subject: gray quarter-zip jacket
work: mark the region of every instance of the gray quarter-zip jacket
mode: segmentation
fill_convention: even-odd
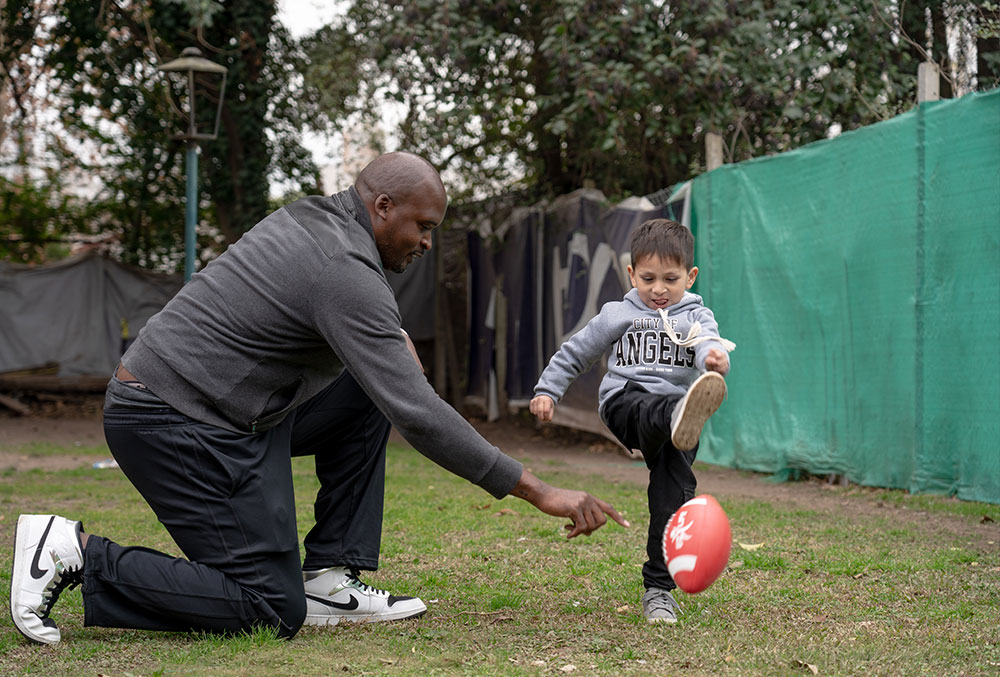
[[[522,475],[522,465],[482,438],[466,420],[436,394],[410,354],[400,330],[401,321],[397,303],[384,274],[367,210],[356,190],[352,188],[329,197],[306,197],[269,215],[192,278],[168,304],[144,326],[122,360],[125,367],[167,404],[192,418],[232,431],[250,434],[269,429],[332,382],[346,368],[405,439],[429,459],[500,498],[510,493]]]
[[[695,321],[702,325],[698,336],[719,338],[718,326],[711,310],[704,306],[700,295],[686,291],[680,302],[665,309],[673,332],[663,331],[663,320],[659,312],[646,306],[634,287],[619,301],[605,303],[601,311],[555,353],[542,373],[534,389],[535,395],[546,395],[558,402],[575,379],[586,370],[610,348],[606,373],[602,379],[598,394],[599,410],[602,416],[606,402],[630,381],[642,386],[649,392],[666,395],[683,395],[700,374],[705,371],[705,360],[710,348],[727,349],[721,340],[703,340],[692,346],[680,346],[671,339],[671,333],[683,339],[689,336]]]

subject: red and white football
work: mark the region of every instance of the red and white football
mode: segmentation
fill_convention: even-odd
[[[668,570],[679,588],[689,594],[701,592],[710,586],[726,568],[731,550],[731,531],[727,515],[717,501],[710,495],[702,494],[684,503],[672,516],[665,528],[663,536],[663,552]]]

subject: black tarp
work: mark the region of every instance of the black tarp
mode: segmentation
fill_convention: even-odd
[[[183,276],[158,274],[127,266],[93,252],[87,252],[50,265],[30,266],[0,262],[0,373],[38,368],[53,363],[58,365],[58,376],[110,376],[126,345],[153,314],[159,311],[183,284]]]

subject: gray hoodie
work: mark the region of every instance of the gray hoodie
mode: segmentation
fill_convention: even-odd
[[[305,198],[269,215],[192,278],[172,300],[144,326],[122,360],[125,367],[167,404],[192,418],[236,432],[251,434],[276,426],[289,412],[324,389],[346,368],[400,433],[421,453],[448,470],[475,483],[498,498],[508,495],[521,477],[522,466],[482,438],[467,421],[437,395],[412,358],[400,330],[400,317],[394,294],[384,275],[367,210],[354,188],[332,196]]]
[[[660,312],[645,306],[634,287],[619,301],[605,303],[601,311],[555,353],[542,373],[534,390],[536,396],[544,394],[558,402],[575,379],[584,372],[610,348],[606,373],[599,388],[599,410],[602,414],[607,401],[630,381],[637,383],[650,392],[666,395],[683,394],[705,369],[705,360],[710,348],[726,349],[721,341],[709,340],[687,347],[678,346],[663,329]],[[695,321],[701,324],[700,336],[719,337],[718,326],[711,310],[704,306],[701,296],[686,291],[680,302],[667,307],[666,311],[674,333],[682,339],[688,337]]]

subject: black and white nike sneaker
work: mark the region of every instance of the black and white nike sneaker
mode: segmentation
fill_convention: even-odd
[[[320,570],[303,572],[308,612],[303,625],[334,626],[341,622],[375,622],[396,620],[422,616],[426,611],[426,606],[419,598],[393,595],[386,591],[377,589],[359,581],[357,569],[335,567]]]
[[[16,627],[29,640],[43,644],[59,643],[61,637],[59,629],[48,615],[63,590],[68,586],[72,588],[81,583],[83,578],[83,555],[80,536],[82,523],[54,515],[21,515],[18,519],[15,536],[13,566],[10,594],[10,613]]]

